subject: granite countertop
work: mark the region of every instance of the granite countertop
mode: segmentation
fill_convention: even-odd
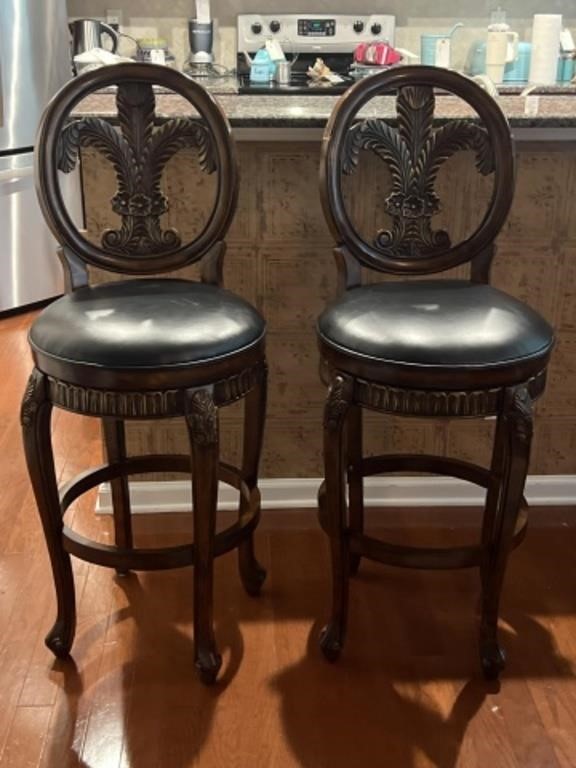
[[[240,95],[232,93],[222,92],[214,94],[229,119],[232,126],[238,128],[323,128],[339,97],[321,94],[317,96],[301,95],[282,96],[264,95]],[[537,112],[526,114],[526,98],[513,94],[502,94],[498,100],[512,127],[574,128],[576,141],[576,88],[559,92],[545,93],[538,96]],[[114,96],[110,92],[95,94],[85,99],[76,109],[76,114],[110,117],[114,117],[116,113]],[[471,109],[456,97],[438,95],[436,105],[436,119],[441,122],[473,115]],[[193,110],[183,99],[176,95],[159,92],[156,97],[158,116],[173,117],[195,114]],[[362,117],[395,117],[395,97],[378,97],[360,112]]]

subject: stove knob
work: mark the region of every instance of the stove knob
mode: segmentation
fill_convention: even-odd
[[[279,21],[275,20],[272,20],[270,24],[270,31],[273,33],[278,33],[280,30],[281,26]]]
[[[382,25],[378,23],[374,23],[371,28],[371,30],[372,34],[376,36],[381,34],[382,30]]]
[[[262,31],[262,24],[258,22],[254,22],[251,27],[252,33],[256,34],[257,35],[261,33]]]
[[[359,34],[360,33],[364,31],[364,22],[358,20],[354,22],[353,27],[354,31]]]

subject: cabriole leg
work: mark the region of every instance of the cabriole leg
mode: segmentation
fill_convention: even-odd
[[[131,549],[133,545],[133,539],[129,488],[127,475],[111,481],[112,499],[116,546],[122,549]],[[126,449],[125,428],[123,420],[107,419],[102,419],[102,425],[107,461],[111,463],[120,463],[126,459]],[[127,576],[128,570],[116,570],[119,576]]]
[[[358,470],[354,471],[349,468],[359,463],[363,457],[363,434],[362,411],[360,406],[355,405],[350,407],[347,420],[347,432],[346,436],[348,467],[349,507],[349,527],[351,533],[362,534],[364,529],[364,509],[363,486],[363,477]],[[359,554],[350,554],[350,573],[354,575],[358,570],[361,559]]]
[[[263,365],[257,378],[257,383],[245,398],[244,423],[244,435],[242,476],[250,491],[257,489],[258,477],[258,470],[262,447],[266,411],[267,395],[267,366]],[[238,552],[240,577],[247,594],[254,596],[258,596],[266,576],[266,571],[258,562],[255,556],[254,545],[254,536],[252,532],[239,546]],[[245,510],[241,506],[241,514]]]
[[[52,407],[47,395],[47,380],[36,368],[30,376],[22,404],[21,415],[25,456],[50,558],[57,599],[57,619],[45,641],[49,649],[59,658],[65,658],[69,655],[75,633],[76,619],[74,585],[70,556],[64,549],[62,537],[63,524],[55,471],[50,429]]]
[[[192,393],[189,399],[187,420],[192,456],[192,475],[195,561],[194,570],[194,618],[195,662],[201,681],[211,685],[215,680],[221,665],[221,657],[217,651],[213,627],[213,562],[218,490],[219,456],[218,411],[209,390],[200,390]]]
[[[331,385],[325,407],[324,418],[325,512],[328,523],[332,569],[332,611],[329,623],[321,632],[320,645],[325,657],[332,662],[338,659],[344,643],[347,623],[348,601],[349,553],[346,512],[344,429],[346,418],[351,401],[352,382],[336,375]]]
[[[484,561],[482,565],[483,583],[482,610],[480,637],[480,652],[484,674],[489,679],[496,679],[504,666],[505,656],[499,645],[497,628],[500,599],[509,555],[512,547],[514,532],[523,496],[530,455],[532,432],[532,401],[526,385],[510,389],[507,393],[502,418],[503,422],[497,431],[497,438],[506,442],[501,454],[504,459],[504,468],[497,508],[490,531],[486,535],[489,542],[484,552]],[[501,450],[496,445],[495,454]]]

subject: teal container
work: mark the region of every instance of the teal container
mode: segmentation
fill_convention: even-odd
[[[561,84],[569,84],[572,80],[576,72],[575,69],[575,60],[571,53],[569,54],[561,54],[558,61],[557,82]]]
[[[503,79],[503,83],[515,84],[524,84],[528,82],[529,78],[531,60],[532,44],[527,42],[520,42],[518,45],[518,58],[513,62],[508,63],[505,67]]]
[[[436,59],[437,45],[440,40],[445,40],[448,36],[445,34],[423,34],[421,37],[421,49],[420,53],[422,65],[436,66],[437,62]]]
[[[516,61],[506,64],[504,71],[503,83],[512,85],[515,84],[526,84],[529,79],[532,47],[531,43],[521,41],[518,45],[518,57]],[[486,44],[478,40],[471,48],[469,54],[467,68],[468,72],[471,76],[485,74],[486,68]]]

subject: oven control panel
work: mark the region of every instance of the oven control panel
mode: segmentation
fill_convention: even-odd
[[[298,36],[323,37],[333,37],[336,33],[336,19],[318,19],[298,18]]]
[[[363,42],[381,40],[394,44],[395,24],[395,17],[391,15],[311,14],[240,14],[237,18],[237,52],[254,52],[264,45],[267,39],[277,39],[289,52],[352,53],[358,44]]]

